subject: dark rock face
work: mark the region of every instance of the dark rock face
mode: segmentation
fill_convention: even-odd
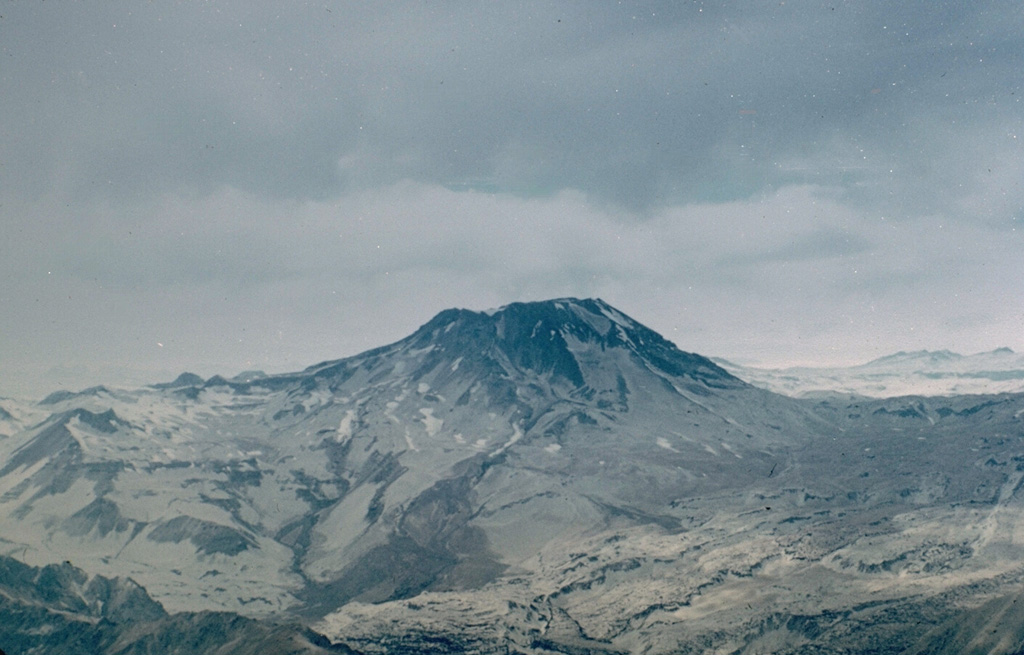
[[[179,389],[189,387],[195,387],[203,385],[205,381],[201,376],[188,372],[184,372],[171,382],[165,383],[161,383],[153,385],[154,388],[167,389]]]
[[[256,653],[302,655],[319,655],[354,652],[344,646],[332,645],[322,636],[302,626],[260,622],[233,614],[208,612],[169,615],[134,582],[89,575],[68,563],[40,568],[29,567],[9,558],[0,557],[0,639],[4,648],[0,653],[83,655],[194,655],[207,653],[245,655]]]
[[[233,556],[256,545],[252,539],[240,532],[221,525],[186,516],[180,516],[158,526],[149,533],[148,538],[157,542],[170,542],[179,543],[188,539],[200,553],[207,554],[218,553]]]
[[[123,532],[129,530],[133,523],[121,516],[116,504],[103,498],[98,498],[87,506],[77,512],[64,522],[64,529],[71,536],[81,536],[89,534],[95,531],[100,536],[106,536],[112,531]]]
[[[447,310],[439,314],[408,339],[416,347],[435,346],[442,350],[479,358],[485,370],[494,371],[506,361],[514,370],[550,378],[555,382],[581,387],[586,384],[583,371],[595,362],[578,360],[577,349],[571,348],[567,340],[589,345],[599,352],[614,348],[627,349],[641,362],[673,376],[688,376],[706,383],[739,386],[741,382],[707,358],[684,352],[657,334],[600,300],[564,299],[537,303],[514,303],[492,314],[462,310]]]
[[[0,477],[22,467],[29,467],[41,461],[54,459],[59,457],[68,460],[78,460],[81,455],[81,448],[68,431],[66,427],[67,419],[62,419],[53,423],[39,433],[34,439],[14,452],[0,472]]]

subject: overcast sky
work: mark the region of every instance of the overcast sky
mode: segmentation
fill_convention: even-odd
[[[293,370],[398,340],[448,306],[476,309],[561,296],[600,297],[691,351],[762,365],[858,363],[899,350],[949,349],[968,354],[1003,346],[1024,349],[1024,8],[1018,0],[927,1],[417,2],[32,2],[0,1],[0,394],[42,394],[53,389],[163,381],[184,370],[230,376],[246,369]]]

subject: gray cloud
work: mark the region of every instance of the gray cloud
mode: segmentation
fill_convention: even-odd
[[[54,359],[64,366],[173,369],[201,361],[226,369],[250,359],[268,368],[305,364],[396,339],[446,305],[478,306],[555,295],[602,295],[691,349],[753,359],[856,358],[916,347],[985,348],[1020,343],[1024,299],[1016,291],[1024,203],[1023,16],[1015,2],[878,2],[753,2],[739,6],[711,2],[543,3],[330,3],[278,4],[258,2],[105,4],[9,3],[0,17],[0,269],[8,282],[0,293],[0,366],[23,371]]]
[[[1024,64],[1024,24],[1010,3],[751,3],[729,11],[694,2],[587,6],[541,3],[460,6],[412,3],[387,8],[307,3],[284,11],[257,3],[42,8],[27,4],[11,7],[5,17],[8,97],[22,98],[5,112],[10,152],[37,159],[29,189],[47,181],[79,197],[230,187],[277,197],[326,198],[352,189],[410,178],[448,186],[479,186],[529,194],[572,188],[638,208],[678,201],[737,199],[788,183],[836,184],[855,180],[876,191],[910,194],[924,204],[923,186],[948,176],[973,177],[975,161],[948,158],[965,129],[992,135],[1020,116],[1020,84],[1005,85]],[[945,172],[928,168],[935,155],[947,158]]]

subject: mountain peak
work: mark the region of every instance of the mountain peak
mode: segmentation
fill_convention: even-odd
[[[963,355],[946,350],[931,351],[927,350],[908,351],[900,351],[893,354],[881,357],[864,364],[863,366],[890,365],[895,363],[910,362],[930,362],[934,363],[943,362],[947,362],[962,359]]]
[[[620,311],[598,298],[581,299],[566,297],[540,301],[516,302],[497,308],[480,311],[458,309],[446,310],[438,314],[426,327],[438,321],[447,321],[459,316],[474,315],[480,320],[492,322],[496,327],[499,338],[505,338],[505,333],[521,323],[530,325],[531,337],[537,336],[533,329],[537,322],[561,329],[568,329],[581,333],[592,332],[596,336],[607,337],[612,331],[627,330],[639,330],[654,333]]]
[[[481,311],[454,309],[442,311],[406,340],[414,348],[438,347],[458,356],[483,356],[524,372],[529,372],[581,387],[587,384],[585,371],[598,361],[597,353],[619,350],[645,368],[674,376],[686,376],[712,386],[739,384],[737,380],[707,358],[684,352],[652,330],[600,299],[557,298],[551,300],[513,303],[493,310]]]
[[[566,297],[551,300],[513,303],[497,309],[483,312],[489,316],[497,318],[509,316],[517,318],[536,318],[540,320],[548,318],[568,324],[581,322],[593,329],[595,333],[606,336],[617,327],[628,330],[640,328],[646,329],[638,323],[599,298],[591,298],[581,299]]]

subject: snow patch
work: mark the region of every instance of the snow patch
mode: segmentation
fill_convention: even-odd
[[[622,327],[627,328],[631,327],[630,321],[622,314],[612,308],[603,305],[600,309],[602,314],[613,322]]]
[[[517,424],[513,424],[513,434],[507,442],[506,442],[500,447],[491,453],[492,457],[500,454],[508,448],[520,440],[523,434],[519,425]]]
[[[658,437],[656,440],[656,444],[660,447],[673,452],[680,452],[674,448],[666,438],[662,437]]]
[[[615,328],[617,333],[620,340],[626,343],[635,347],[635,345],[629,335],[625,328],[620,325],[616,325]]]
[[[722,448],[737,458],[742,460],[742,455],[736,452],[731,446],[724,442],[722,442],[721,445]]]
[[[550,444],[543,449],[548,452],[553,454],[559,452],[561,449],[561,445],[556,443],[554,444]]]
[[[460,356],[451,364],[450,370],[453,372],[457,371],[461,362],[464,358]]]
[[[404,436],[407,445],[410,450],[415,451],[419,450],[411,438],[410,431],[406,428]]]
[[[430,389],[430,385],[424,382],[420,382],[417,387],[417,392],[421,395],[428,393]]]
[[[67,430],[85,453],[91,453],[101,449],[101,445],[99,437],[83,429],[79,417],[75,416],[71,420],[67,422],[65,426]]]
[[[385,408],[385,417],[395,424],[401,424],[401,420],[396,416],[394,414],[395,409],[397,409],[401,400],[404,399],[404,393],[394,401],[387,402]]]
[[[418,411],[423,415],[423,423],[428,436],[433,437],[439,433],[444,423],[443,419],[440,419],[433,416],[433,408],[422,408]]]
[[[352,426],[355,414],[354,410],[347,410],[345,415],[342,419],[337,430],[336,439],[337,442],[342,443],[352,437]]]

